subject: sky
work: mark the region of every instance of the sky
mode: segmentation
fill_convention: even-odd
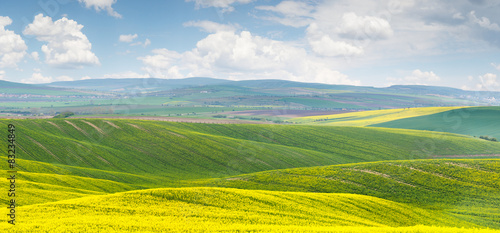
[[[208,77],[233,80],[277,79],[305,82],[383,87],[393,85],[422,85],[445,86],[469,90],[500,91],[500,2],[495,0],[457,0],[453,1],[411,0],[404,1],[392,0],[314,0],[292,1],[258,0],[155,0],[140,1],[128,0],[28,0],[22,1],[0,0],[0,80],[34,84],[87,79],[118,78],[153,78],[176,79],[190,77]]]

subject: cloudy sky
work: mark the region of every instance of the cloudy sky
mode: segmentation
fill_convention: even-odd
[[[170,79],[190,77],[209,77],[236,80],[261,79],[281,79],[294,81],[371,86],[379,87],[400,84],[414,84],[444,86],[475,90],[500,90],[500,2],[495,0],[458,0],[454,1],[410,0],[405,1],[391,0],[366,1],[360,0],[314,0],[292,1],[256,0],[152,0],[144,1],[122,0],[31,0],[21,1],[0,0],[0,80],[28,83],[44,83],[57,81],[106,78],[139,78],[152,77]]]

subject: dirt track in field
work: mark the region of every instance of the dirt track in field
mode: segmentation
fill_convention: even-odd
[[[311,116],[324,115],[331,115],[351,112],[353,111],[320,111],[300,110],[274,109],[276,110],[257,110],[235,111],[227,111],[219,114],[229,115],[248,116],[264,116],[285,117],[291,118]]]
[[[250,120],[229,120],[207,119],[185,118],[164,117],[138,116],[87,116],[89,117],[81,116],[71,117],[66,119],[81,119],[79,118],[88,119],[127,119],[142,120],[165,121],[175,122],[194,123],[199,123],[220,124],[274,124],[271,122],[249,121]]]

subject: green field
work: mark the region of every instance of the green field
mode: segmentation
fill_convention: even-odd
[[[426,108],[416,108],[394,109],[379,110],[369,111],[365,111],[341,114],[304,117],[290,119],[287,121],[304,124],[322,124],[334,126],[367,126],[391,121],[421,116],[443,112],[455,109],[460,109],[464,107],[430,107]]]
[[[431,114],[415,117],[400,119],[372,125],[370,126],[381,127],[412,129],[448,132],[479,137],[480,136],[490,136],[500,138],[500,107],[472,107],[470,108],[462,108]]]
[[[70,232],[81,231],[134,232],[185,231],[246,232],[498,232],[499,227],[497,207],[500,203],[500,163],[495,154],[500,154],[500,143],[457,134],[426,131],[372,127],[345,127],[321,125],[275,125],[203,124],[121,119],[67,119],[13,120],[1,119],[0,124],[6,139],[8,123],[16,125],[17,183],[17,225],[12,226],[4,221],[0,224],[1,231],[32,232]],[[455,155],[482,155],[482,159],[435,159]],[[3,194],[0,198],[7,207],[8,196]],[[9,180],[3,179],[0,184],[7,188]],[[7,149],[7,140],[2,140],[0,146]]]

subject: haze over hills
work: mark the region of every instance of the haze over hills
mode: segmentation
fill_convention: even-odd
[[[474,96],[480,93],[491,96],[500,96],[500,93],[487,91],[468,91],[455,88],[447,87],[416,85],[395,85],[388,87],[383,87],[379,88],[366,86],[336,85],[329,84],[297,82],[284,80],[275,80],[271,79],[259,80],[235,81],[220,79],[201,77],[191,77],[193,78],[177,79],[140,78],[134,79],[94,79],[71,81],[55,82],[42,85],[54,87],[89,89],[93,89],[103,91],[124,91],[134,89],[143,89],[148,92],[190,87],[215,85],[244,87],[253,88],[263,88],[267,89],[276,88],[307,88],[333,90],[351,91],[360,92],[371,92],[426,95],[430,94],[457,97],[470,95]]]
[[[109,115],[183,117],[199,118],[230,117],[244,120],[273,121],[281,122],[291,117],[318,115],[325,115],[342,112],[417,107],[499,105],[500,92],[474,92],[444,87],[422,86],[395,86],[383,88],[296,82],[280,80],[264,80],[232,81],[212,78],[160,79],[148,78],[150,79],[112,79],[68,81],[41,85],[20,84],[2,81],[0,88],[0,114],[14,114],[20,116],[56,115],[61,112],[70,111],[78,115]],[[294,114],[285,114],[273,115],[272,111],[289,111]],[[229,111],[240,114],[228,116]]]

